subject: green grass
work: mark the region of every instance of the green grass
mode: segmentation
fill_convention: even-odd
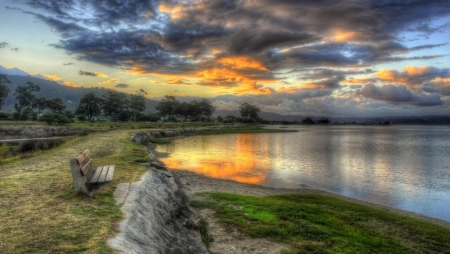
[[[115,253],[106,244],[107,240],[117,233],[118,223],[124,218],[113,197],[113,193],[118,183],[137,181],[147,169],[141,163],[150,161],[145,148],[139,145],[128,141],[130,135],[137,131],[123,130],[118,130],[105,133],[97,133],[86,136],[73,138],[55,149],[33,153],[29,158],[11,160],[0,166],[0,198],[1,202],[0,211],[0,253]],[[89,149],[95,165],[116,164],[113,183],[111,187],[95,192],[93,199],[75,193],[69,166],[69,160],[85,149]]]
[[[199,209],[207,208],[216,211],[216,215],[222,223],[235,227],[242,232],[250,236],[268,238],[274,241],[290,244],[291,248],[283,253],[450,253],[450,230],[428,223],[378,209],[353,203],[335,198],[320,195],[304,194],[295,194],[265,197],[257,197],[223,193],[208,193],[206,194],[212,201],[192,202],[193,206]]]
[[[201,132],[201,134],[206,135],[222,134],[239,133],[270,133],[291,132],[297,132],[296,130],[292,130],[274,129],[266,129],[256,126],[248,126],[244,127],[235,128],[237,127],[235,127],[225,128],[213,130],[206,130]]]

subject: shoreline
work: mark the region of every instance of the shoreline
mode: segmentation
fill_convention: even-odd
[[[450,222],[443,220],[412,212],[391,207],[341,195],[312,187],[302,187],[295,189],[291,189],[267,187],[260,185],[236,182],[231,180],[213,178],[184,169],[177,169],[167,168],[184,184],[181,186],[190,199],[195,198],[195,194],[202,192],[228,192],[245,195],[264,196],[286,194],[319,194],[337,198],[363,205],[388,211],[423,221],[432,223],[448,229],[450,229]],[[149,152],[150,156],[159,161],[159,153],[156,151],[157,143],[150,142],[144,145]],[[184,138],[185,137],[199,134],[198,132],[194,132],[189,135],[178,135],[165,138],[169,140]],[[214,183],[212,184],[204,184],[204,182],[209,183]]]
[[[450,222],[411,212],[399,209],[352,198],[318,189],[310,187],[303,187],[296,189],[290,189],[267,187],[254,184],[241,183],[230,180],[211,178],[201,174],[186,170],[169,168],[169,169],[175,177],[179,179],[182,185],[181,187],[191,201],[199,199],[198,194],[205,192],[226,192],[244,195],[259,196],[266,196],[288,194],[318,194],[337,198],[359,204],[383,210],[410,217],[419,220],[431,223],[445,228],[450,229]]]

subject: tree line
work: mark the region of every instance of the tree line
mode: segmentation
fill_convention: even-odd
[[[40,91],[40,87],[32,82],[27,82],[25,86],[18,86],[13,94],[17,101],[14,106],[15,112],[10,116],[0,112],[0,119],[4,119],[9,118],[15,120],[37,120],[46,122],[49,124],[56,124],[63,125],[71,121],[75,118],[81,121],[87,120],[90,121],[131,121],[211,121],[215,120],[229,122],[237,121],[244,122],[252,122],[261,121],[258,115],[260,109],[247,103],[242,103],[239,108],[241,118],[230,116],[223,118],[219,116],[214,119],[213,115],[216,109],[209,100],[205,99],[183,102],[179,101],[173,96],[166,95],[157,105],[155,108],[159,113],[146,115],[142,113],[146,110],[145,101],[145,96],[148,95],[145,91],[141,89],[134,94],[127,95],[127,94],[110,91],[100,97],[95,96],[92,92],[85,95],[80,101],[77,109],[73,112],[66,110],[66,106],[60,98],[37,98],[35,94]],[[5,75],[0,75],[0,109],[1,111],[5,99],[11,92],[7,86],[10,82]]]

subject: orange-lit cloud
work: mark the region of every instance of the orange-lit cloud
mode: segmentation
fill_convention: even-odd
[[[213,68],[215,69],[205,70],[198,73],[197,72],[197,76],[203,79],[208,81],[219,82],[224,82],[233,83],[242,82],[244,79],[244,77],[240,75],[236,72],[225,68]]]
[[[158,8],[159,12],[164,13],[170,16],[171,19],[178,19],[182,18],[185,12],[189,10],[197,10],[204,9],[204,5],[201,3],[190,3],[186,4],[170,5],[163,3],[161,3]]]
[[[421,84],[426,81],[430,81],[436,78],[440,78],[440,74],[438,69],[432,67],[426,66],[417,67],[413,66],[406,66],[403,71],[389,70],[383,69],[376,73],[376,76],[382,81],[405,85],[411,88],[415,88]]]
[[[74,83],[65,81],[62,78],[55,74],[56,75],[46,75],[38,74],[39,77],[39,75],[41,76],[48,80],[54,81],[59,84],[71,87],[77,87]]]
[[[282,93],[296,94],[297,93],[302,89],[298,87],[279,87],[277,90],[277,92]]]
[[[218,60],[218,62],[224,65],[233,69],[254,69],[262,71],[268,71],[268,69],[261,63],[255,59],[245,56],[236,56],[234,57],[225,57]]]
[[[117,78],[112,78],[108,80],[103,82],[98,82],[99,85],[111,84],[112,83],[119,82],[121,81]]]
[[[73,87],[76,88],[77,87],[74,83],[70,82],[64,82],[64,86],[65,85],[69,87]]]
[[[183,9],[181,6],[170,6],[166,4],[163,3],[159,5],[159,8],[158,8],[161,13],[165,13],[169,15],[173,19],[179,18],[181,17],[181,13]]]
[[[231,92],[242,93],[269,94],[274,91],[269,88],[265,88],[262,84],[274,83],[278,80],[267,74],[269,70],[260,62],[253,58],[246,56],[234,56],[232,57],[223,57],[216,60],[210,60],[204,65],[211,66],[202,70],[192,70],[181,73],[164,73],[147,71],[141,64],[133,64],[133,68],[123,72],[133,75],[148,75],[159,78],[163,78],[166,80],[152,81],[152,83],[166,85],[202,86],[217,88],[224,88],[231,89]]]
[[[357,34],[356,32],[352,31],[348,31],[340,29],[336,29],[332,31],[332,37],[334,41],[340,42],[344,42],[349,41],[355,38]]]

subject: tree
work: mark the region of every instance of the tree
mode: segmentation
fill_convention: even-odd
[[[44,113],[39,119],[39,121],[41,121],[45,122],[49,125],[51,125],[54,123],[56,123],[58,125],[64,125],[71,122],[71,118],[70,120],[66,115],[59,113],[52,113],[46,112],[48,113]]]
[[[198,120],[200,115],[201,115],[201,109],[198,101],[194,100],[195,101],[191,101],[187,106],[187,115],[190,121],[195,120],[195,119]]]
[[[331,121],[327,118],[322,118],[318,120],[317,123],[322,124],[329,124]]]
[[[174,96],[170,96],[166,95],[164,99],[161,100],[155,108],[159,111],[162,116],[171,117],[175,114],[175,110],[179,102],[176,100]]]
[[[181,103],[176,104],[175,111],[174,109],[174,114],[183,121],[187,118],[189,117],[189,104],[185,102],[181,102]]]
[[[101,98],[96,97],[92,92],[87,94],[80,100],[80,103],[77,110],[80,113],[82,113],[87,115],[88,120],[92,120],[91,119],[93,115],[97,115],[101,113],[101,108],[102,102]]]
[[[126,98],[126,94],[118,93],[116,93],[109,91],[107,93],[103,95],[102,106],[101,106],[103,111],[106,116],[108,116],[110,121],[111,121],[113,116],[117,117],[119,113],[120,113],[126,110],[128,106],[129,102]]]
[[[4,99],[9,95],[10,91],[10,89],[5,85],[10,84],[10,81],[8,80],[6,75],[0,74],[0,111],[2,108],[3,103],[4,105]]]
[[[206,99],[202,99],[202,101],[200,101],[198,107],[199,105],[199,109],[201,117],[202,118],[204,118],[208,120],[210,119],[215,110],[215,109],[214,105],[213,107],[210,101]],[[259,112],[259,109],[258,110]]]
[[[38,109],[38,113],[41,113],[47,106],[47,100],[44,98],[37,98],[39,99],[35,99],[34,106],[34,107]]]
[[[302,120],[303,125],[304,124],[314,124],[315,122],[309,117]]]
[[[258,107],[254,106],[251,105],[245,102],[246,103],[241,104],[239,108],[241,116],[241,117],[246,118],[258,119],[258,114],[260,110]]]
[[[22,116],[23,111],[31,109],[35,107],[35,103],[36,99],[35,95],[32,93],[37,92],[39,92],[40,88],[39,86],[31,82],[26,82],[27,86],[18,86],[15,91],[14,95],[19,104],[15,103],[15,108],[19,114],[19,116]]]
[[[62,112],[66,107],[63,102],[60,98],[53,98],[55,99],[50,99],[45,102],[47,108],[51,111],[55,113],[58,112]]]
[[[145,103],[145,95],[147,95],[147,93],[142,89],[136,93],[137,94],[131,95],[129,106],[129,107],[133,114],[133,121],[136,122],[136,117],[138,113],[145,111],[146,108]]]

